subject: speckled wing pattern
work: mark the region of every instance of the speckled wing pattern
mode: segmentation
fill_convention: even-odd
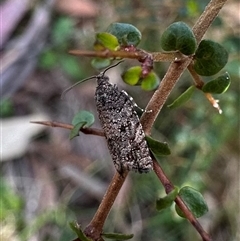
[[[96,105],[99,116],[100,122],[104,131],[110,153],[117,171],[121,174],[126,170],[133,170],[141,173],[150,171],[153,167],[152,161],[146,141],[144,132],[138,116],[134,108],[134,104],[129,96],[124,91],[120,91],[117,86],[110,83],[108,77],[101,74],[97,76],[97,81],[98,85],[96,89],[95,97]]]

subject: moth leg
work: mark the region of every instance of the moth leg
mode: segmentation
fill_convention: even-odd
[[[143,109],[137,105],[133,98],[129,95],[128,94],[126,91],[122,90],[121,92],[125,94],[129,99],[132,103],[134,107],[135,107],[144,113],[145,112],[149,113],[153,111],[151,110],[147,110]]]
[[[122,90],[121,92],[125,94],[130,101],[132,102],[133,106],[139,109],[140,111],[145,112],[145,109],[143,109],[137,105],[133,98],[129,95],[128,94],[126,91]]]

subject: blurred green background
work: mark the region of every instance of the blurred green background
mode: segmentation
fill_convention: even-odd
[[[93,112],[96,118],[95,128],[99,126],[93,97],[96,85],[94,80],[84,83],[67,94],[64,100],[59,99],[62,91],[76,81],[98,73],[91,66],[91,58],[70,56],[67,51],[74,49],[92,50],[96,32],[102,32],[113,22],[124,22],[134,24],[142,33],[143,37],[139,47],[148,51],[160,51],[160,37],[165,28],[175,21],[183,21],[192,27],[209,1],[188,0],[176,1],[143,0],[125,1],[81,1],[77,0],[21,1],[1,1],[3,18],[1,56],[1,149],[0,216],[2,240],[20,241],[25,240],[51,240],[70,241],[76,237],[67,224],[75,219],[84,227],[89,223],[94,214],[115,171],[104,138],[82,134],[70,142],[67,129],[47,128],[29,123],[29,121],[48,120],[70,123],[75,113],[82,109]],[[178,109],[163,108],[154,126],[152,133],[153,137],[161,141],[167,141],[172,151],[171,155],[159,161],[171,181],[178,187],[188,185],[202,192],[210,211],[199,220],[207,232],[217,241],[237,241],[240,237],[237,227],[239,223],[239,94],[240,60],[240,30],[239,1],[233,0],[227,3],[204,37],[219,42],[229,51],[229,62],[219,74],[226,72],[230,74],[232,81],[230,88],[226,93],[215,97],[219,99],[223,114],[218,114],[200,92],[195,93],[191,100]],[[153,172],[148,174],[130,173],[104,226],[104,232],[115,232],[134,233],[133,241],[147,240],[152,241],[185,241],[202,240],[194,228],[185,220],[177,216],[173,208],[160,212],[155,211],[155,200],[164,195],[164,189]],[[128,60],[117,68],[108,72],[111,81],[129,92],[139,106],[144,108],[154,92],[144,92],[138,87],[125,86],[120,77],[123,70],[135,63]],[[192,79],[186,70],[166,103],[169,104],[192,84]],[[161,79],[165,75],[169,63],[156,63],[155,70]]]

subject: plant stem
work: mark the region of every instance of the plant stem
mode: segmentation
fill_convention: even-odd
[[[106,49],[102,51],[96,51],[78,50],[71,50],[70,49],[69,54],[81,56],[92,57],[110,58],[121,58],[138,59],[143,59],[146,55],[146,53],[142,51],[138,52],[137,51],[135,52],[117,51],[113,51]]]
[[[84,232],[87,236],[92,238],[93,240],[97,240],[100,236],[101,235],[104,223],[108,215],[117,196],[127,176],[128,172],[129,171],[125,171],[122,176],[117,172],[115,174],[103,198],[98,209],[90,223],[86,228]]]
[[[71,130],[75,127],[74,126],[70,124],[64,123],[53,121],[32,121],[29,123],[40,124],[47,126],[54,127],[58,127]],[[88,134],[100,136],[104,136],[104,132],[102,130],[95,128],[89,128],[85,127],[87,128],[82,128],[79,130],[85,134]]]
[[[171,62],[175,60],[176,59],[180,59],[182,58],[182,54],[176,51],[174,52],[165,53],[157,52],[149,53],[144,51],[138,48],[135,52],[117,51],[106,50],[108,49],[101,51],[76,50],[70,50],[69,53],[70,54],[78,56],[94,57],[109,58],[124,58],[141,60],[146,58],[146,56],[150,55],[154,56],[153,57],[154,62]]]
[[[204,84],[203,80],[201,78],[196,72],[193,67],[193,63],[190,63],[188,67],[188,70],[190,74],[191,74],[193,79],[195,83],[195,85],[198,89],[202,89],[202,88]]]

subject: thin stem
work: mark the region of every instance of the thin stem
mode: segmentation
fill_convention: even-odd
[[[177,60],[181,60],[182,56],[182,54],[178,52],[174,52],[164,53],[157,52],[149,53],[144,51],[140,49],[135,49],[137,50],[133,52],[121,51],[116,51],[106,50],[108,49],[101,51],[97,51],[77,50],[71,50],[70,49],[69,54],[80,56],[92,57],[111,58],[124,58],[141,60],[145,59],[148,55],[152,55],[153,57],[154,62],[171,62],[177,59]]]
[[[92,57],[110,58],[122,58],[137,59],[141,59],[145,57],[146,55],[146,53],[141,51],[142,52],[133,52],[119,51],[115,51],[107,50],[107,49],[103,51],[96,51],[78,50],[71,50],[70,49],[69,54],[81,56]]]
[[[196,72],[193,67],[193,63],[190,63],[188,67],[188,70],[190,74],[191,74],[197,88],[202,89],[202,88],[204,84],[203,80],[201,78]]]
[[[152,58],[153,56],[153,61],[156,62],[165,62],[180,61],[184,58],[183,54],[177,51],[173,51],[175,52],[160,53],[162,52],[151,52]]]
[[[29,123],[40,124],[47,126],[54,127],[58,127],[71,130],[75,127],[73,125],[59,122],[53,121],[32,121]],[[100,136],[104,136],[104,132],[102,130],[95,128],[89,128],[85,127],[87,128],[82,128],[79,130],[85,134],[88,134]]]
[[[116,172],[104,196],[98,209],[90,223],[86,228],[84,232],[87,236],[93,238],[93,240],[95,240],[94,238],[98,238],[102,231],[104,223],[108,215],[117,196],[127,176],[128,172],[127,170],[122,176],[118,173]]]

